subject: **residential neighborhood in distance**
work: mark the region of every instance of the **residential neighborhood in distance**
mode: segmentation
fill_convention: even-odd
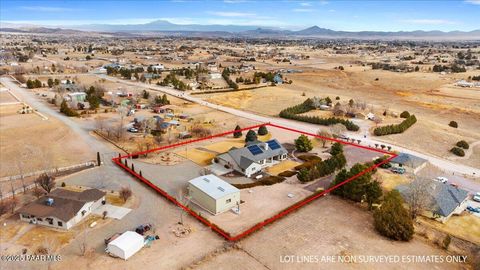
[[[480,29],[478,0],[432,1],[286,1],[260,0],[168,1],[96,1],[0,0],[0,269],[193,269],[275,270],[280,269],[463,269],[480,270]]]

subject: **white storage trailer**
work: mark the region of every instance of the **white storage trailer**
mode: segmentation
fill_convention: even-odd
[[[112,241],[107,245],[106,252],[113,256],[121,258],[126,260],[140,250],[144,245],[144,237],[136,232],[131,231],[127,231]]]

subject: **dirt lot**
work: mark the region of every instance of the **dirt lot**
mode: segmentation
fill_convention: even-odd
[[[12,106],[1,106],[0,115],[0,157],[0,176],[15,175],[19,173],[20,169],[17,163],[22,162],[24,172],[40,170],[46,168],[51,168],[54,166],[61,167],[85,162],[94,159],[95,155],[86,144],[81,141],[76,135],[58,120],[51,118],[44,120],[36,114],[18,114],[14,113],[19,108],[17,104]],[[64,151],[66,147],[69,151]]]
[[[447,253],[415,238],[411,241],[406,243],[390,241],[380,236],[374,231],[371,214],[352,205],[352,204],[332,196],[328,196],[315,201],[308,206],[263,229],[250,237],[240,242],[243,249],[264,265],[270,269],[317,269],[321,268],[330,269],[336,268],[347,269],[389,269],[393,267],[397,269],[425,269],[426,267],[438,269],[462,269],[462,265],[458,264],[442,263],[425,264],[419,263],[387,264],[383,263],[314,263],[302,262],[286,263],[281,261],[280,257],[289,255],[310,256],[317,256],[382,255],[441,255],[445,256]]]

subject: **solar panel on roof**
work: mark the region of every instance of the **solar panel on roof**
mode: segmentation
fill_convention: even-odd
[[[248,149],[253,155],[257,155],[263,153],[263,152],[257,145],[253,145],[251,146],[246,147],[248,148]]]
[[[267,142],[267,143],[272,150],[275,150],[281,148],[281,147],[276,141],[272,140],[268,141]]]

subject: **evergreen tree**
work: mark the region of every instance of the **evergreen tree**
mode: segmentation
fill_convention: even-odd
[[[371,211],[373,203],[379,203],[380,201],[381,195],[382,197],[383,192],[378,181],[374,181],[372,182],[366,186],[366,200]]]
[[[375,211],[373,216],[374,218],[374,227],[380,234],[394,240],[407,241],[412,239],[414,231],[413,223],[407,210],[403,206],[403,200],[400,194],[397,190],[393,190],[386,194],[383,202],[380,208]]]
[[[249,142],[257,140],[257,135],[254,130],[249,130],[246,135],[245,140],[245,142]]]
[[[258,135],[263,135],[261,136],[266,135],[268,134],[268,131],[265,125],[263,125],[259,127],[258,131]]]
[[[308,152],[313,149],[312,143],[310,139],[306,136],[302,134],[295,140],[295,145],[297,150],[301,152]]]
[[[233,134],[234,138],[240,138],[242,135],[241,128],[238,124],[235,128],[235,132]]]

